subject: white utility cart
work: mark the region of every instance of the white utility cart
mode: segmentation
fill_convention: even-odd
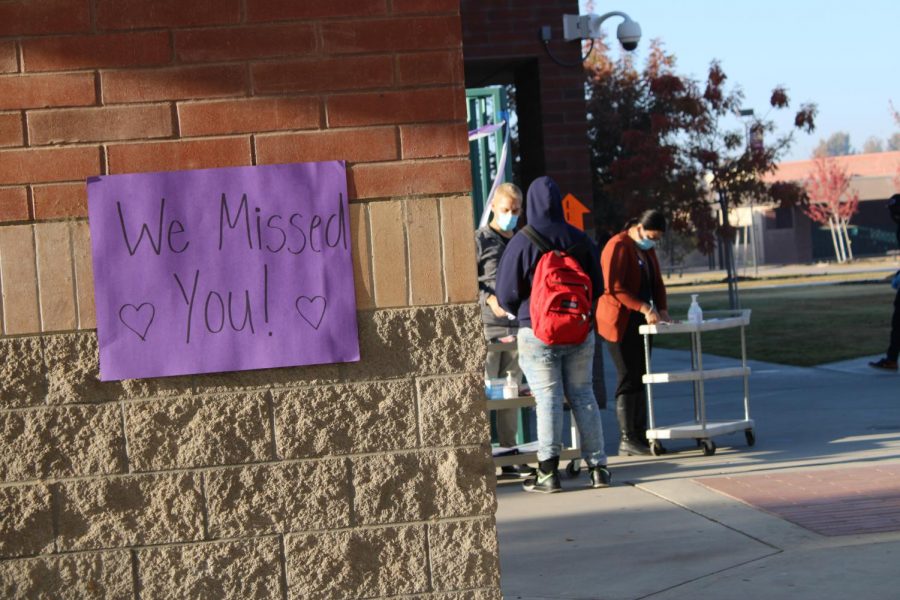
[[[731,311],[704,311],[704,320],[698,324],[685,322],[639,326],[639,333],[644,336],[645,358],[648,372],[642,377],[647,390],[648,424],[647,437],[654,455],[660,455],[663,451],[660,440],[675,439],[695,439],[706,455],[714,454],[717,447],[712,437],[743,431],[748,445],[753,446],[755,442],[754,421],[750,418],[749,405],[749,383],[750,369],[747,363],[745,328],[750,324],[750,310]],[[693,382],[694,420],[665,427],[657,426],[654,415],[653,385],[677,382]],[[707,418],[704,381],[726,378],[743,378],[744,419],[734,420],[712,420]],[[666,372],[653,372],[651,366],[650,335],[690,334],[691,340],[691,365],[689,370]],[[741,365],[732,367],[704,369],[701,338],[702,333],[721,330],[740,327],[741,351]]]
[[[569,460],[565,470],[570,477],[576,477],[579,473],[581,468],[580,464],[581,460],[580,439],[574,416],[571,416],[571,432],[572,446],[568,448],[563,448],[560,454],[560,461]],[[532,447],[536,447],[536,442],[522,444],[530,451],[494,456],[494,463],[497,467],[518,465],[538,462],[536,450],[531,450]],[[486,410],[490,412],[503,409],[518,409],[535,406],[535,400],[533,396],[519,396],[514,398],[500,399],[493,399],[486,397]],[[486,351],[516,350],[516,342],[501,343],[489,343]]]

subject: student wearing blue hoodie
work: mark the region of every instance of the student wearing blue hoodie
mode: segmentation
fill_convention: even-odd
[[[519,362],[536,400],[539,468],[535,475],[526,479],[523,485],[526,491],[549,493],[561,491],[559,472],[559,456],[562,448],[563,400],[568,400],[580,433],[582,456],[589,468],[591,487],[607,487],[610,481],[599,409],[593,392],[592,375],[594,336],[590,334],[581,344],[549,345],[538,339],[533,332],[530,311],[530,299],[533,275],[542,253],[521,230],[509,241],[498,266],[495,293],[500,305],[519,319],[518,346]],[[583,232],[565,222],[560,191],[555,182],[549,177],[542,177],[535,180],[528,189],[526,204],[527,222],[555,248],[568,251],[579,263],[592,282],[594,302],[601,294],[603,285],[597,248]]]

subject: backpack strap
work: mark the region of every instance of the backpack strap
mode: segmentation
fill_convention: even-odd
[[[532,243],[536,247],[543,253],[550,251],[557,250],[553,245],[530,225],[526,225],[521,231]],[[571,256],[574,250],[586,245],[588,238],[583,238],[567,249],[563,251]]]
[[[529,224],[524,227],[521,231],[532,243],[536,247],[543,253],[551,251],[555,249],[540,233]]]

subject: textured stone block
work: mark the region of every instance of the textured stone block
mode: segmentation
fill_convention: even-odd
[[[331,383],[337,383],[343,381],[340,364],[329,364],[282,368],[266,369],[197,375],[190,378],[193,391],[196,394],[231,392],[243,390],[266,389],[277,387],[295,386],[301,384],[317,385]]]
[[[132,399],[156,398],[182,396],[192,393],[194,376],[174,376],[172,377],[165,377],[142,379],[129,379],[119,382],[126,398]],[[108,382],[114,384],[117,382]]]
[[[344,365],[344,374],[350,379],[378,379],[407,376],[413,374],[483,373],[484,345],[480,315],[476,304],[382,310],[358,313],[361,362]]]
[[[241,540],[229,542],[195,544],[143,549],[137,551],[139,577],[141,582],[140,597],[145,600],[182,598],[186,599],[233,600],[269,599],[282,597],[280,545],[277,538],[269,538]]]
[[[65,551],[179,542],[200,540],[203,536],[202,497],[199,475],[183,474],[128,476],[63,482],[54,486],[58,509],[58,534],[57,541],[60,551]]]
[[[52,519],[52,505],[50,489],[42,485],[0,487],[0,557],[5,558],[53,552],[54,548],[54,539]],[[0,561],[0,565],[6,564]]]
[[[0,338],[0,409],[16,408],[44,404],[47,388],[43,370],[43,362],[40,337],[25,337],[21,338]]]
[[[263,392],[224,395],[217,397],[196,397],[145,401],[126,404],[126,428],[132,469],[138,471],[248,463],[274,459],[268,402]]]
[[[281,458],[300,458],[395,450],[415,447],[417,443],[415,408],[412,383],[408,381],[397,380],[345,385],[322,386],[274,392],[275,422],[278,449]]]
[[[130,554],[127,550],[42,557],[31,559],[0,562],[0,595],[4,598],[17,598],[33,600],[82,599],[107,600],[131,600],[135,597]]]
[[[442,592],[430,594],[425,594],[403,597],[406,599],[413,600],[502,600],[502,595],[500,589],[494,588],[481,588],[483,589],[448,592]]]
[[[469,445],[486,443],[490,440],[489,425],[485,408],[483,375],[461,375],[447,377],[425,378],[417,381],[417,388],[422,442],[423,446]]]
[[[206,494],[210,536],[214,538],[237,537],[262,533],[280,533],[321,529],[334,529],[350,526],[350,472],[346,460],[327,460],[323,461],[247,467],[211,471],[206,474]]]
[[[439,513],[433,474],[430,470],[434,463],[432,454],[417,453],[390,454],[358,458],[353,461],[354,511],[360,524],[382,524],[426,520],[435,516]]]
[[[493,515],[496,510],[495,480],[495,469],[488,444],[479,447],[436,452],[432,456],[433,465],[431,469],[439,511],[438,516],[443,518],[450,517]]]
[[[391,454],[353,459],[354,511],[359,522],[363,524],[383,524],[426,520],[445,517],[492,515],[496,507],[494,495],[494,467],[487,449],[480,447],[476,449]]]
[[[99,402],[112,401],[124,398],[135,399],[164,396],[182,395],[191,390],[192,377],[169,377],[103,382],[99,381],[99,352],[96,331],[87,331],[75,333],[44,336],[44,360],[48,383],[48,403]]]
[[[48,385],[48,402],[52,404],[95,402],[117,401],[122,395],[122,385],[117,382],[99,382],[99,351],[95,332],[80,332],[76,333],[45,336],[43,340],[44,363]]]
[[[425,526],[352,530],[315,534],[291,535],[286,538],[286,559],[290,598],[309,600],[331,600],[337,598],[364,598],[399,595],[426,591],[428,586]]]
[[[472,588],[495,587],[499,586],[499,561],[495,522],[492,518],[473,521],[438,523],[429,526],[429,539],[433,586],[436,591],[448,591]]]
[[[124,437],[122,433],[120,408],[117,404],[51,407],[4,413],[0,413],[0,480],[7,481],[122,473],[126,470]]]

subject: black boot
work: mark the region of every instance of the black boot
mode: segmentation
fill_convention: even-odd
[[[645,394],[643,392],[634,394],[634,407],[635,405],[634,418],[632,424],[632,428],[633,434],[640,444],[649,450],[650,444],[646,434],[648,426],[648,412]],[[657,454],[665,454],[666,450],[658,440],[656,442]]]
[[[647,426],[647,405],[645,395],[641,392],[632,395],[631,401],[634,407],[633,418],[631,425],[632,434],[642,445],[650,447],[646,434]]]
[[[620,432],[619,455],[649,455],[650,451],[648,446],[641,443],[638,431],[634,428],[636,407],[635,404],[636,397],[632,394],[623,394],[616,397],[616,411]]]

